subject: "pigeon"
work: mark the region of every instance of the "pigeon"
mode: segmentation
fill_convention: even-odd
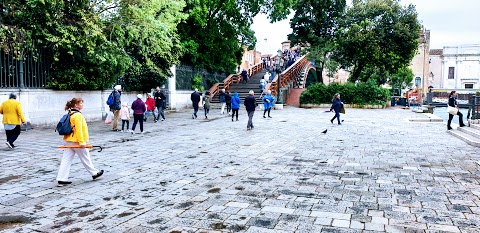
[[[326,134],[327,133],[327,129],[323,131],[320,133]]]

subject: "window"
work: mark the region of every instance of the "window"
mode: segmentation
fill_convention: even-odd
[[[465,89],[473,89],[473,84],[465,84]]]
[[[455,67],[449,67],[448,78],[449,79],[454,79],[454,75]]]

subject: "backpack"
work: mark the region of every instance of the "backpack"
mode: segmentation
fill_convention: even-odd
[[[70,117],[74,114],[78,112],[76,111],[75,111],[71,113],[70,112],[66,114],[62,117],[57,125],[55,132],[58,132],[60,136],[61,135],[68,135],[72,133],[73,131],[72,126],[71,128]]]
[[[114,102],[114,97],[113,93],[115,92],[112,92],[109,96],[106,102],[107,105],[110,106],[114,105],[115,101]]]

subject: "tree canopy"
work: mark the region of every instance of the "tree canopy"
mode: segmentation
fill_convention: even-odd
[[[340,63],[341,67],[351,71],[350,81],[367,81],[376,71],[380,70],[389,74],[395,74],[399,70],[409,65],[418,47],[418,39],[421,26],[418,21],[415,7],[411,5],[404,7],[396,0],[355,0],[352,7],[348,8],[343,19],[340,23],[340,28],[335,39],[336,44],[333,56]]]
[[[50,48],[54,53],[53,73],[49,80],[49,87],[56,89],[65,89],[88,90],[109,88],[121,75],[135,90],[144,90],[153,83],[146,82],[145,76],[151,82],[158,84],[165,81],[171,65],[178,62],[181,53],[181,49],[176,29],[177,24],[187,16],[181,12],[185,5],[184,1],[150,0],[107,0],[103,1],[75,0],[5,0],[1,6],[0,27],[1,25],[0,37],[11,38],[5,41],[17,41],[17,43],[4,43],[2,47],[14,50],[20,50],[18,45],[34,41],[40,46]],[[25,35],[31,37],[18,41],[18,35]]]

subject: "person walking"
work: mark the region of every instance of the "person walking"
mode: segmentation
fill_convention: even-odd
[[[201,97],[198,93],[198,89],[196,87],[194,91],[191,95],[192,107],[193,105],[194,111],[192,115],[192,119],[196,119],[197,118],[197,114],[199,106],[199,103],[201,99]]]
[[[334,110],[335,112],[335,116],[330,120],[332,124],[335,119],[336,117],[339,125],[341,125],[340,116],[340,112],[343,106],[343,102],[341,102],[340,98],[340,94],[338,93],[336,93],[332,101],[333,102],[331,107],[330,110],[330,111]]]
[[[72,183],[69,179],[69,174],[73,158],[77,154],[84,167],[94,180],[103,175],[104,170],[97,170],[92,163],[89,152],[89,150],[85,147],[89,139],[88,128],[86,121],[82,113],[80,112],[84,106],[83,98],[74,98],[66,103],[65,109],[70,115],[70,123],[72,127],[72,133],[68,135],[64,135],[63,140],[65,141],[65,145],[75,147],[73,148],[65,148],[58,172],[57,178],[58,186],[61,187]]]
[[[122,102],[122,107],[120,111],[120,117],[122,121],[122,128],[121,132],[127,132],[131,131],[129,129],[130,111],[128,107],[128,106],[127,102]],[[124,127],[126,123],[126,131]]]
[[[456,91],[451,91],[450,95],[449,93],[449,97],[448,106],[451,107],[455,108],[458,110],[456,111],[459,118],[459,123],[460,127],[464,127],[465,125],[463,121],[463,114],[459,111],[457,99],[458,93],[457,95]],[[452,121],[454,116],[453,114],[449,112],[449,118],[447,124],[447,130],[451,130],[452,129],[451,124]]]
[[[208,115],[210,108],[210,92],[208,91],[207,90],[203,99],[203,105],[205,117],[205,119],[208,119]]]
[[[232,110],[232,123],[234,120],[234,116],[236,116],[236,121],[238,121],[238,114],[241,102],[241,100],[237,92],[235,92],[231,100]]]
[[[21,104],[20,102],[16,100],[17,96],[13,93],[9,94],[9,99],[3,102],[0,107],[0,114],[3,114],[3,122],[6,135],[6,140],[5,144],[11,149],[15,148],[14,143],[20,134],[21,130],[20,124],[26,125],[26,123]]]
[[[221,114],[224,114],[226,104],[226,100],[225,95],[226,97],[225,89],[221,89],[221,92],[219,94],[219,101],[221,105]]]
[[[115,131],[119,131],[118,126],[118,121],[120,117],[121,101],[121,85],[117,85],[114,87],[114,91],[112,93],[114,101],[114,104],[110,106],[110,110],[113,112],[114,116],[112,130]]]
[[[226,104],[227,114],[229,114],[230,116],[231,112],[231,102],[232,96],[231,96],[229,91],[227,91],[225,95],[225,100]]]
[[[264,104],[264,109],[263,118],[266,118],[265,114],[268,112],[268,118],[273,118],[270,116],[270,112],[274,102],[275,98],[271,93],[271,90],[268,90],[266,95],[262,98],[262,100]]]
[[[246,69],[244,69],[241,73],[242,78],[242,82],[243,84],[248,83],[248,74]]]
[[[162,119],[160,120],[164,121],[165,120],[165,116],[164,111],[166,108],[166,98],[165,94],[163,90],[162,89],[161,91],[159,86],[156,87],[156,92],[154,93],[155,105],[158,111],[158,113],[156,121],[158,121],[161,115]]]
[[[145,112],[145,116],[144,121],[146,122],[148,118],[150,112],[151,113],[152,113],[155,124],[157,122],[156,118],[155,109],[155,102],[151,95],[149,94],[147,94],[147,97],[145,103],[147,107],[147,111]]]
[[[256,100],[254,96],[254,91],[250,89],[249,94],[245,99],[244,104],[246,108],[249,119],[247,125],[247,130],[251,130],[254,128],[252,120],[255,110],[255,109],[257,106]]]
[[[263,95],[265,87],[266,87],[268,78],[269,77],[269,73],[267,72],[263,78],[262,76],[262,80],[261,78],[259,86],[261,91],[261,95]]]
[[[140,130],[141,134],[143,134],[143,130],[144,114],[146,112],[146,108],[145,104],[142,99],[143,98],[142,94],[138,94],[137,96],[137,100],[136,100],[133,102],[131,107],[133,111],[134,121],[134,123],[133,123],[131,132],[133,135],[137,124],[138,122],[140,125]]]

